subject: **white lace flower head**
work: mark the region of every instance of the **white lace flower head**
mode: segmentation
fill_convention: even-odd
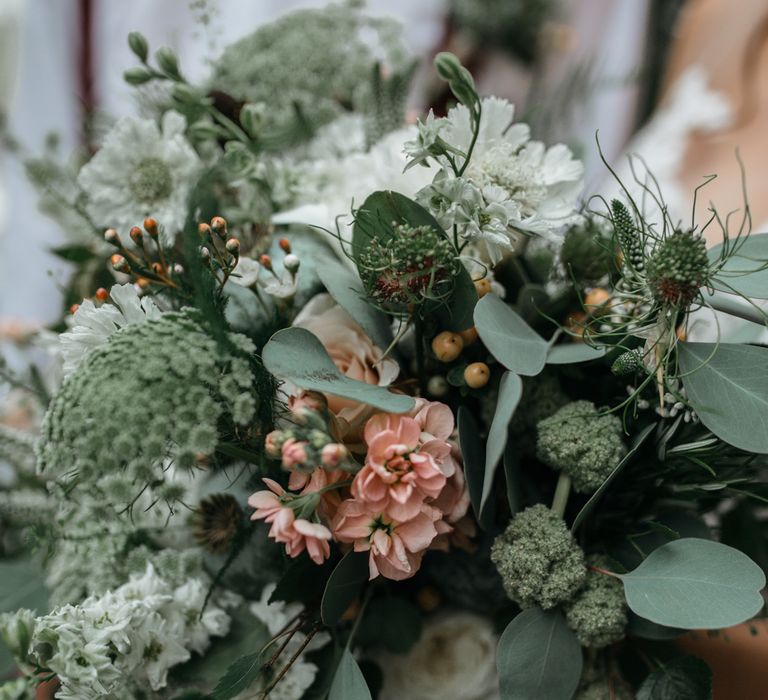
[[[97,226],[126,230],[148,215],[157,219],[163,227],[164,244],[171,244],[176,234],[183,227],[187,214],[187,198],[201,168],[200,159],[184,135],[186,124],[184,117],[175,111],[167,111],[163,117],[161,128],[152,119],[122,118],[107,135],[101,148],[79,173],[78,183],[87,196],[86,210]]]
[[[114,332],[127,325],[158,319],[163,314],[150,297],[140,298],[134,286],[130,284],[114,285],[110,291],[110,296],[114,304],[104,304],[98,307],[90,300],[83,301],[73,315],[73,323],[69,330],[59,335],[59,349],[64,361],[64,376],[70,375],[89,351],[105,343]]]

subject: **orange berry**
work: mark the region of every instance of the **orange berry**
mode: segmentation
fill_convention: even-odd
[[[585,308],[593,313],[601,308],[606,306],[611,300],[611,295],[606,289],[599,287],[593,289],[584,296],[584,304]]]
[[[464,342],[461,335],[448,331],[443,331],[434,338],[432,342],[432,349],[437,359],[443,362],[451,362],[459,356],[464,346]]]
[[[474,326],[459,333],[463,341],[465,346],[469,346],[476,342],[478,338],[478,332]]]
[[[211,219],[211,228],[218,233],[223,234],[227,231],[227,222],[222,216],[216,216]]]
[[[105,288],[101,287],[96,290],[95,294],[96,300],[103,302],[107,300],[109,296],[109,292]]]
[[[482,298],[486,295],[491,292],[491,281],[487,278],[482,278],[484,279],[475,280],[474,285],[479,298]]]
[[[464,373],[464,379],[466,383],[470,388],[477,389],[484,387],[488,382],[490,378],[490,370],[487,364],[480,362],[476,362],[466,366]]]
[[[570,314],[566,321],[566,328],[570,335],[573,342],[583,342],[583,337],[588,317],[586,313],[579,311]]]
[[[286,254],[290,254],[292,251],[290,241],[286,238],[281,238],[279,242],[279,246]]]
[[[146,278],[142,277],[139,277],[136,281],[141,290],[147,290],[151,285],[151,281]]]

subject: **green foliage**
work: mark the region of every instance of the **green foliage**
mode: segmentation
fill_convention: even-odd
[[[256,651],[238,659],[230,665],[225,674],[219,681],[210,696],[210,700],[231,700],[250,688],[260,676],[263,670],[263,665],[267,658],[266,652]]]
[[[318,339],[309,331],[299,328],[286,328],[274,334],[264,348],[262,354],[264,365],[273,375],[282,380],[289,380],[301,388],[331,394],[370,405],[385,411],[396,413],[405,413],[413,408],[414,400],[410,397],[390,392],[385,388],[351,379],[341,374]]]
[[[714,629],[732,626],[748,620],[762,609],[764,602],[759,592],[765,585],[765,575],[759,567],[740,551],[719,543],[695,538],[681,538],[655,549],[634,571],[618,576],[624,584],[627,603],[637,615],[662,625],[687,629]]]
[[[660,668],[649,675],[638,690],[635,700],[712,700],[712,673],[707,664],[699,658],[688,656],[683,656],[663,664]]]
[[[357,663],[349,650],[345,648],[338,666],[328,695],[328,700],[371,700],[371,695],[364,678]]]
[[[496,538],[491,551],[491,558],[500,574],[509,597],[524,608],[538,606],[546,610],[570,600],[585,582],[587,573],[583,552],[574,540],[563,520],[544,505],[538,504],[517,514],[503,533]]]
[[[561,343],[551,347],[547,355],[546,363],[552,365],[573,364],[592,361],[605,356],[606,352],[606,348],[599,348],[593,347],[584,343]]]
[[[324,591],[321,606],[321,615],[324,625],[331,626],[337,624],[348,607],[356,600],[369,574],[367,553],[350,551],[341,560],[335,568],[329,578]]]
[[[679,360],[681,373],[688,400],[705,426],[721,439],[734,446],[750,452],[768,454],[768,375],[763,370],[768,364],[768,349],[749,345],[698,343],[679,343]]]
[[[507,440],[509,424],[521,398],[523,390],[523,385],[519,376],[511,372],[505,372],[500,381],[495,413],[488,435],[485,458],[485,465],[480,503],[480,510],[482,511],[492,491],[494,476],[497,466],[502,457]]]
[[[534,607],[520,613],[509,625],[500,638],[497,650],[497,667],[499,675],[501,697],[505,700],[529,700],[533,698],[545,698],[549,700],[571,700],[578,685],[582,670],[582,654],[580,645],[558,610],[545,611]]]
[[[482,526],[486,526],[489,521],[481,516],[480,505],[483,487],[484,471],[484,450],[479,436],[479,432],[476,420],[469,408],[463,404],[458,408],[457,425],[467,487],[474,513]],[[486,513],[482,514],[486,516],[490,513],[486,508]]]
[[[623,441],[621,420],[615,415],[601,415],[595,405],[587,401],[576,401],[568,404],[538,424],[537,452],[540,459],[554,469],[564,472],[572,478],[574,489],[580,493],[594,493],[608,477],[626,453]]]
[[[722,291],[734,293],[753,298],[764,299],[768,297],[768,234],[752,234],[737,241],[730,241],[718,244],[708,250],[708,256],[711,264],[719,267],[710,281],[711,286]]]
[[[386,349],[392,340],[392,334],[388,317],[373,307],[367,300],[360,278],[346,266],[342,264],[335,258],[328,256],[321,256],[317,269],[318,274],[323,284],[334,299],[360,326],[379,348]]]
[[[623,639],[627,625],[627,607],[621,582],[613,577],[591,569],[587,573],[586,581],[583,587],[565,608],[567,622],[578,638],[583,647],[601,648]],[[591,566],[605,567],[607,562],[603,559],[592,557],[587,561]]]
[[[560,249],[560,259],[570,280],[571,276],[577,283],[585,285],[596,283],[608,275],[613,268],[615,256],[611,248],[610,238],[605,235],[604,228],[601,222],[595,218],[587,218],[585,223],[572,227],[567,231]]]
[[[507,369],[521,375],[532,376],[539,374],[544,367],[549,349],[548,343],[542,338],[508,305],[494,294],[488,294],[477,303],[474,313],[474,321],[478,334],[492,355]]]

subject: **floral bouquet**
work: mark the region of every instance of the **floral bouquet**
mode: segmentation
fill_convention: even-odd
[[[768,298],[766,235],[749,235],[749,215],[710,218],[724,242],[707,251],[700,228],[671,219],[650,174],[617,185],[616,199],[584,198],[581,165],[566,146],[536,142],[505,100],[478,97],[471,74],[450,54],[438,54],[433,66],[456,100],[448,114],[405,125],[404,102],[414,69],[394,26],[344,5],[292,14],[225,49],[205,84],[190,85],[169,48],[151,53],[141,34],[128,36],[139,65],[126,72],[149,116],[115,122],[95,155],[69,166],[47,156],[27,162],[47,209],[73,237],[55,253],[77,265],[68,293],[76,302],[58,331],[39,334],[57,361],[46,373],[12,378],[18,413],[25,391],[29,429],[0,427],[0,455],[16,469],[14,485],[0,492],[2,637],[20,673],[0,687],[0,698],[95,698],[409,700],[710,698],[712,675],[703,660],[686,655],[676,640],[688,630],[716,630],[749,621],[762,611],[766,541],[756,508],[768,498],[761,472],[768,449],[768,349],[738,341],[738,331],[766,322],[757,299]],[[6,651],[2,671],[14,676]]]

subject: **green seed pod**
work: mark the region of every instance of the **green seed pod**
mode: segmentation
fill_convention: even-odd
[[[618,356],[611,366],[611,372],[616,376],[625,376],[633,373],[643,368],[643,352],[639,349],[633,349]]]

